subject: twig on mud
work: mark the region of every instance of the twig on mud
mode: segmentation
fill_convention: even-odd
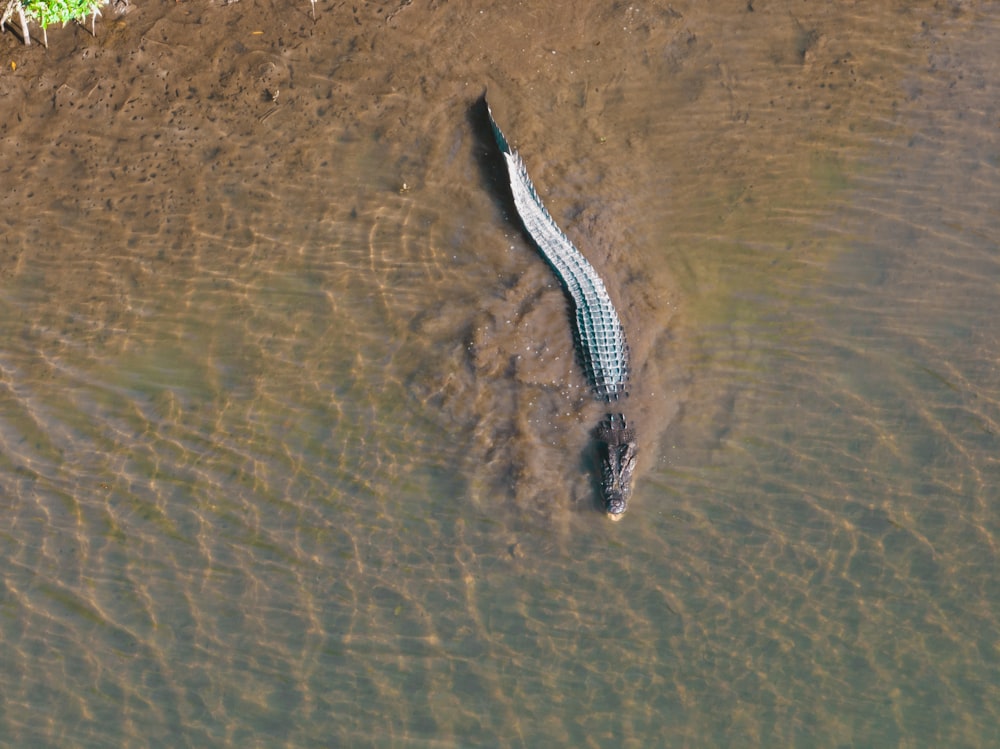
[[[280,108],[279,106],[275,106],[263,115],[258,118],[259,123],[263,123],[264,122],[278,112]]]
[[[148,42],[158,44],[169,48],[174,46],[172,44],[151,38],[143,35],[140,39],[141,42]]]

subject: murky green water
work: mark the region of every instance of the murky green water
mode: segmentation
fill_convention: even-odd
[[[884,8],[756,2],[749,6],[530,4],[501,12],[486,4],[322,7],[315,26],[304,9],[195,6],[139,7],[93,40],[72,30],[46,56],[3,41],[17,66],[3,78],[4,226],[0,255],[0,746],[609,746],[986,747],[1000,742],[1000,587],[997,583],[1000,259],[999,5],[906,3]],[[597,511],[590,432],[601,413],[578,370],[559,286],[516,229],[475,103],[484,86],[553,213],[604,275],[628,331],[636,372],[628,409],[640,429],[641,458],[631,512],[615,525]]]

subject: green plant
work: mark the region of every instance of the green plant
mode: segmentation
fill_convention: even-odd
[[[44,30],[49,24],[57,22],[64,23],[76,20],[82,20],[86,17],[98,12],[99,3],[94,0],[23,0],[23,6],[25,13],[29,19],[34,21]]]
[[[47,48],[47,26],[55,22],[65,23],[76,20],[82,23],[89,14],[92,18],[91,33],[95,33],[94,22],[100,13],[99,4],[108,0],[6,0],[6,5],[0,18],[0,27],[16,15],[19,21],[24,44],[30,45],[30,36],[28,28],[28,21],[34,21],[42,28],[43,43]]]

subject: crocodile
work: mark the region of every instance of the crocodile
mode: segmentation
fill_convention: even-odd
[[[522,157],[509,144],[497,123],[484,96],[483,100],[494,136],[507,168],[513,200],[527,236],[554,272],[571,304],[574,340],[580,360],[597,399],[610,405],[628,397],[629,369],[629,351],[620,319],[601,278],[591,264],[558,226],[545,207],[530,179]],[[600,486],[605,511],[612,520],[619,520],[624,515],[629,501],[637,451],[635,432],[621,411],[611,408],[596,430],[600,468]]]

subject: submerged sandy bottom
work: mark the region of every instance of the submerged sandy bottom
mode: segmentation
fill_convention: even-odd
[[[48,52],[0,36],[0,171],[0,498],[6,519],[0,537],[0,735],[16,746],[423,746],[431,743],[497,746],[985,746],[1000,740],[995,496],[1000,392],[996,331],[999,169],[997,4],[659,4],[317,3],[243,3],[145,3],[99,23],[96,39],[77,27],[51,32]],[[625,323],[635,372],[627,410],[639,427],[641,457],[633,506],[623,523],[606,523],[595,498],[592,428],[601,415],[574,358],[565,302],[553,276],[520,234],[476,100],[487,87],[496,117],[521,153],[551,213],[601,273]]]

